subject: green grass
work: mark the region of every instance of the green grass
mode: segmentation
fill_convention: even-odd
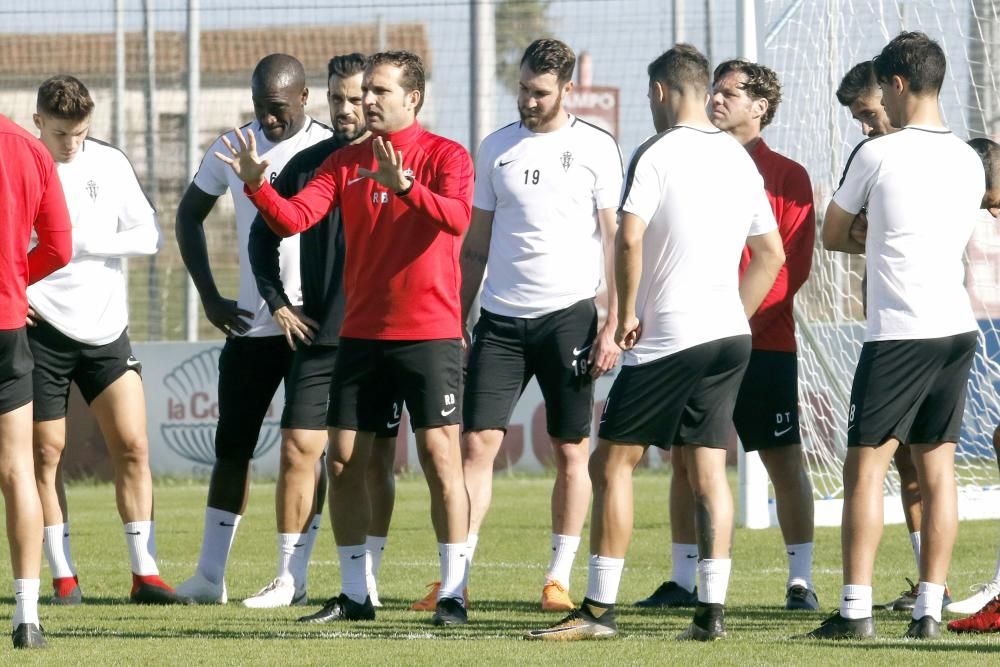
[[[667,480],[663,474],[643,473],[636,478],[636,529],[620,591],[619,640],[558,645],[521,641],[524,631],[550,624],[559,617],[539,612],[537,603],[549,550],[548,496],[552,481],[538,477],[497,477],[492,511],[482,532],[471,586],[472,608],[468,627],[441,631],[430,626],[430,615],[408,611],[409,602],[424,594],[424,584],[437,578],[436,547],[428,516],[428,494],[422,479],[407,476],[398,483],[397,508],[381,573],[380,592],[384,606],[375,622],[316,627],[293,622],[303,609],[249,610],[234,602],[224,607],[146,608],[124,604],[130,581],[124,543],[111,485],[84,483],[69,488],[74,550],[86,603],[76,608],[41,607],[51,649],[17,657],[19,663],[86,664],[435,664],[634,664],[737,665],[777,664],[842,665],[856,659],[866,664],[923,665],[965,660],[979,665],[1000,658],[1000,636],[947,637],[937,642],[911,643],[900,640],[908,615],[880,613],[875,620],[882,640],[848,644],[787,642],[787,636],[812,629],[828,613],[790,613],[782,610],[786,564],[778,530],[737,530],[733,572],[726,613],[730,639],[710,645],[678,643],[671,639],[687,625],[690,611],[646,612],[626,606],[651,592],[666,577],[668,567]],[[203,484],[176,482],[156,487],[159,556],[164,577],[175,584],[193,572],[200,544],[206,488]],[[273,484],[256,484],[235,544],[227,576],[231,601],[250,595],[272,578],[275,559]],[[957,595],[991,575],[998,542],[996,522],[963,522],[950,580]],[[887,527],[877,565],[875,600],[893,599],[915,570],[904,526]],[[839,530],[817,530],[816,581],[824,610],[834,608],[840,585]],[[316,603],[339,590],[339,579],[332,534],[327,529],[318,541],[308,587]],[[579,601],[586,584],[586,550],[584,546],[575,561],[572,594]],[[0,647],[0,664],[15,661],[8,644]],[[5,590],[3,614],[9,618],[13,605]],[[0,565],[0,580],[10,581],[9,564]],[[43,569],[43,595],[49,574]]]

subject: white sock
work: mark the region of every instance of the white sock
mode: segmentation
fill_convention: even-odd
[[[572,565],[581,540],[580,536],[575,536],[551,534],[552,553],[546,576],[546,581],[555,581],[562,585],[565,589],[569,590]]]
[[[924,616],[929,615],[936,621],[940,623],[945,586],[921,581],[918,585],[918,594],[912,614],[913,619],[918,620]]]
[[[812,574],[814,542],[786,545],[786,552],[788,556],[789,568],[789,576],[786,585],[786,589],[797,585],[813,590]]]
[[[840,615],[846,619],[860,619],[872,617],[872,587],[861,585],[844,585],[842,588],[842,595],[840,605]]]
[[[467,568],[467,542],[460,543],[438,543],[440,566],[441,584],[438,596],[438,600],[450,597],[465,601],[462,588]]]
[[[998,552],[997,560],[996,563],[996,567],[994,576],[993,581],[1000,582],[1000,552]]]
[[[241,515],[208,506],[206,510],[202,545],[197,569],[200,574],[214,584],[220,584],[223,580],[228,559],[239,523],[241,519]]]
[[[696,586],[698,558],[697,544],[671,543],[671,573],[670,580],[676,583],[688,591],[693,592]]]
[[[31,623],[39,625],[38,608],[38,602],[40,586],[40,579],[14,579],[14,585],[16,605],[12,621],[13,629],[23,623]]]
[[[68,524],[63,523],[44,527],[43,536],[43,548],[53,579],[68,578],[76,575],[76,570],[71,557]]]
[[[365,544],[360,545],[338,546],[337,550],[340,564],[342,584],[342,593],[346,594],[350,599],[362,605],[367,597],[367,590],[365,574],[366,567]]]
[[[914,554],[918,577],[919,579],[920,569],[921,536],[920,530],[909,534],[912,549]]]
[[[158,575],[159,571],[155,559],[156,548],[154,534],[154,521],[135,521],[124,524],[125,537],[128,548],[132,572],[137,575],[142,576]]]
[[[732,564],[731,559],[703,559],[698,564],[699,585],[698,592],[698,598],[699,602],[715,604],[725,604]]]
[[[465,572],[463,578],[463,591],[468,588],[469,580],[475,552],[477,547],[479,538],[478,534],[469,533],[466,544],[466,555]]]
[[[588,569],[588,581],[586,598],[603,605],[613,605],[616,601],[624,566],[624,559],[604,557],[592,553],[589,558]]]
[[[277,533],[278,555],[276,578],[288,583],[294,584],[298,590],[305,584],[293,571],[293,563],[296,559],[302,560],[300,555],[306,545],[308,533]],[[304,576],[304,572],[299,575]]]
[[[377,580],[378,572],[387,541],[387,537],[368,535],[365,543],[366,553],[366,587],[370,594],[374,592],[377,594]]]
[[[322,528],[322,514],[318,513],[313,516],[308,532],[304,535],[305,541],[305,545],[301,550],[297,551],[293,559],[291,566],[292,573],[297,583],[303,590],[306,586],[308,573],[308,568],[312,553]]]

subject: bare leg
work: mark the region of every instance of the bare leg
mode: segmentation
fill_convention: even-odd
[[[469,499],[464,482],[461,452],[459,444],[459,425],[418,429],[416,433],[418,455],[431,494],[431,516],[438,542],[452,544],[465,543],[468,537],[469,525]]]
[[[277,528],[279,533],[307,533],[316,510],[317,480],[316,466],[320,461],[327,442],[327,432],[323,430],[295,429],[283,429],[279,473],[275,497]]]
[[[647,447],[642,445],[618,443],[600,439],[590,459],[589,469],[593,490],[593,505],[590,538],[590,552],[600,556],[624,559],[631,539],[634,513],[632,476]]]
[[[860,446],[848,448],[844,469],[844,503],[841,534],[844,584],[871,586],[874,561],[883,530],[884,512],[882,488],[889,464],[898,445],[898,441],[891,439],[877,447]]]
[[[36,485],[42,508],[44,525],[49,526],[65,523],[64,504],[60,501],[59,466],[65,445],[65,418],[33,422],[34,473]]]
[[[368,501],[367,470],[372,447],[373,433],[330,428],[327,460],[329,480],[329,505],[335,540],[338,546],[363,545],[366,540],[371,514],[371,507]]]
[[[14,579],[38,579],[40,575],[43,519],[41,504],[34,480],[32,449],[32,403],[0,415],[0,485],[5,501],[7,534],[10,551],[11,565]]]
[[[467,431],[463,436],[463,473],[469,500],[469,533],[478,534],[490,506],[492,490],[493,464],[501,446],[504,433],[499,428],[479,431]]]
[[[688,471],[683,454],[683,449],[679,447],[673,449],[671,455],[671,463],[672,471],[670,491],[670,507],[671,539],[674,544],[695,544],[697,540],[695,525],[695,518],[694,499],[688,477]]]
[[[944,443],[936,445],[909,445],[917,469],[924,506],[921,529],[922,541],[920,571],[920,580],[944,586],[946,580],[958,527],[957,492],[954,470],[955,443]]]
[[[367,480],[371,511],[371,517],[368,534],[379,537],[386,537],[389,529],[394,508],[395,496],[395,483],[394,466],[396,442],[396,438],[375,438],[374,444],[367,471]]]
[[[804,462],[801,444],[770,449],[761,449],[759,453],[774,487],[778,520],[785,544],[802,544],[814,541],[814,506],[813,491]]]
[[[894,460],[900,479],[900,493],[903,512],[908,531],[912,533],[921,531],[922,516],[921,493],[916,469],[911,452],[908,447],[898,447],[894,456]]]
[[[694,445],[685,445],[682,450],[694,499],[695,511],[695,522],[700,559],[729,559],[731,555],[734,507],[725,467],[726,450]]]
[[[591,491],[591,485],[588,470],[589,452],[589,439],[585,438],[574,441],[552,438],[557,474],[551,497],[552,532],[559,535],[580,536],[586,517]]]

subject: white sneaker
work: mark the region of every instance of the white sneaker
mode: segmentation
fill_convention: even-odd
[[[977,613],[989,602],[1000,594],[1000,581],[994,580],[985,584],[978,584],[970,587],[970,590],[976,591],[973,595],[966,599],[949,603],[944,607],[945,611],[951,613],[968,615]]]
[[[308,601],[305,589],[297,590],[294,584],[280,578],[276,578],[253,596],[243,600],[243,606],[250,608],[274,608],[305,605]]]
[[[189,598],[199,604],[226,604],[228,600],[227,589],[224,580],[217,584],[207,579],[200,571],[196,571],[193,576],[179,584],[175,589],[178,595]]]

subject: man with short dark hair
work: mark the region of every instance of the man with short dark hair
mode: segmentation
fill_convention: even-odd
[[[110,452],[114,471],[118,514],[123,522],[132,571],[131,601],[146,604],[174,604],[187,602],[160,578],[156,561],[152,487],[141,365],[133,355],[127,332],[128,308],[123,258],[153,255],[159,249],[161,237],[153,206],[147,198],[127,157],[118,149],[88,136],[94,104],[85,85],[73,76],[63,75],[50,78],[40,86],[34,121],[43,142],[55,161],[73,223],[74,256],[68,265],[28,288],[29,316],[28,337],[33,357],[35,475],[45,520],[45,552],[53,575],[54,604],[80,604],[81,592],[70,549],[67,507],[57,488],[58,469],[66,443],[66,417],[71,383],[75,383],[96,417]]]
[[[844,507],[841,531],[844,566],[843,588],[839,611],[802,639],[852,639],[873,637],[872,582],[874,560],[883,529],[883,480],[897,447],[907,445],[917,468],[923,502],[919,591],[905,638],[938,638],[945,583],[958,524],[954,456],[966,398],[968,377],[978,339],[978,328],[964,285],[963,253],[972,233],[985,187],[982,164],[973,150],[944,127],[937,102],[947,63],[942,47],[921,32],[903,32],[891,41],[875,60],[875,70],[889,122],[900,131],[862,142],[849,159],[842,181],[827,210],[821,236],[827,250],[866,254],[868,307],[866,334],[852,388],[847,426],[848,448],[844,471]],[[868,209],[868,226],[865,246],[851,238],[850,227],[861,208]]]
[[[282,241],[279,251],[282,283],[291,302],[275,309],[273,315],[260,295],[251,270],[248,251],[250,229],[257,211],[243,192],[243,183],[212,155],[225,149],[226,134],[213,143],[177,208],[176,235],[183,260],[200,295],[207,319],[227,337],[219,361],[218,397],[219,417],[215,438],[216,458],[210,479],[201,551],[196,572],[177,589],[199,603],[227,603],[228,595],[224,575],[232,543],[249,496],[249,470],[263,421],[277,387],[290,370],[292,352],[284,335],[288,330],[303,331],[308,328],[295,307],[302,304],[298,238]],[[255,120],[243,127],[261,135],[260,154],[268,161],[268,178],[276,178],[289,159],[302,150],[330,137],[331,129],[305,114],[308,93],[303,65],[295,58],[284,54],[271,54],[260,60],[252,73],[250,84]],[[240,274],[238,300],[221,296],[210,267],[203,224],[217,200],[228,190],[234,203]],[[307,603],[306,577],[309,558],[322,521],[317,512],[307,530],[280,534],[278,540],[279,568],[297,573],[294,592],[289,604]]]
[[[321,459],[327,442],[326,417],[330,387],[344,310],[343,278],[344,238],[339,208],[333,207],[317,225],[303,232],[300,243],[302,307],[293,306],[281,281],[279,257],[280,237],[270,230],[258,213],[249,237],[249,258],[258,289],[272,314],[286,306],[298,311],[303,328],[283,327],[286,340],[294,352],[286,387],[279,472],[276,493],[276,514],[278,534],[300,534],[321,528],[313,517],[321,513],[326,489],[325,470]],[[279,194],[290,197],[302,189],[329,155],[342,146],[363,141],[368,135],[361,105],[361,83],[367,59],[363,54],[354,53],[332,57],[328,64],[328,101],[334,136],[297,153],[286,165],[272,185]],[[395,400],[387,413],[386,422],[377,435],[370,463],[369,490],[373,511],[373,528],[366,541],[368,564],[368,591],[374,606],[379,606],[375,578],[380,564],[393,507],[394,487],[393,467],[399,407]],[[279,558],[278,571],[273,581],[245,604],[260,607],[287,606],[303,583],[294,580],[302,573],[289,570],[289,559]]]
[[[691,45],[678,44],[652,62],[648,67],[650,108],[657,134],[639,147],[631,159],[622,196],[615,259],[618,311],[617,343],[624,351],[623,367],[610,390],[600,425],[600,440],[589,464],[594,493],[587,595],[580,607],[552,628],[528,632],[528,639],[567,640],[609,637],[617,634],[615,604],[633,524],[632,473],[650,446],[673,447],[672,458],[683,456],[695,500],[695,520],[700,555],[698,601],[692,624],[677,639],[706,641],[725,637],[723,607],[729,580],[733,503],[725,468],[726,446],[736,397],[751,349],[749,319],[766,296],[784,260],[781,240],[757,169],[744,147],[710,123],[705,107],[709,84],[708,60]],[[717,216],[713,193],[720,181],[727,185],[727,215]],[[752,255],[740,281],[737,272],[745,244]]]
[[[363,78],[363,103],[371,138],[335,151],[321,166],[312,180],[291,200],[280,197],[266,179],[266,163],[257,154],[254,133],[237,131],[238,148],[225,139],[232,158],[218,154],[246,184],[247,193],[271,229],[283,237],[311,228],[333,206],[340,206],[347,248],[344,273],[346,306],[330,396],[328,462],[331,490],[331,511],[341,568],[342,592],[316,613],[299,619],[308,622],[375,619],[375,611],[366,589],[364,554],[371,509],[363,499],[367,497],[366,471],[374,434],[386,420],[383,407],[397,395],[404,398],[416,436],[418,456],[430,490],[432,520],[439,545],[441,584],[433,621],[437,626],[467,623],[462,587],[468,526],[468,500],[462,475],[458,425],[461,412],[462,329],[460,319],[458,255],[470,215],[473,174],[471,158],[459,144],[423,130],[416,118],[425,94],[423,63],[414,53],[398,51],[372,55]]]
[[[529,45],[523,54],[517,104],[521,119],[487,136],[477,154],[477,181],[471,225],[461,252],[463,323],[467,318],[486,272],[481,313],[472,339],[463,409],[464,473],[470,500],[470,529],[467,568],[471,568],[472,558],[491,499],[493,466],[512,412],[525,385],[534,375],[545,398],[547,424],[557,472],[551,500],[552,554],[541,592],[543,611],[570,611],[574,606],[569,596],[570,574],[587,510],[590,493],[587,465],[593,406],[593,380],[613,368],[620,354],[613,338],[618,319],[613,267],[615,212],[623,175],[620,151],[612,135],[566,112],[563,98],[571,91],[575,54],[566,44],[554,39],[540,39]],[[598,332],[594,299],[604,271],[610,303],[607,320]]]
[[[813,542],[813,492],[802,450],[798,413],[798,372],[793,311],[794,297],[810,273],[815,235],[812,185],[803,166],[769,148],[760,132],[771,123],[781,100],[781,87],[775,72],[766,66],[744,60],[728,60],[715,67],[710,105],[712,123],[738,140],[749,153],[763,178],[765,191],[778,226],[786,260],[767,296],[750,320],[752,350],[732,416],[743,447],[747,452],[758,451],[774,487],[778,520],[788,557],[789,572],[785,587],[786,609],[816,609],[818,604],[812,580]],[[683,457],[672,458],[671,504],[672,577],[637,607],[692,606],[698,601],[695,589],[697,549],[694,524],[694,508]],[[740,269],[745,270],[752,256],[748,247],[741,258]]]
[[[26,286],[44,278],[70,261],[72,254],[71,222],[54,162],[44,145],[8,118],[0,115],[0,195],[0,486],[4,499],[15,604],[12,621],[12,640],[14,648],[43,648],[48,645],[42,634],[38,613],[43,526],[43,512],[34,480],[32,448],[32,359],[25,326],[28,309]],[[34,232],[38,242],[29,250]]]

